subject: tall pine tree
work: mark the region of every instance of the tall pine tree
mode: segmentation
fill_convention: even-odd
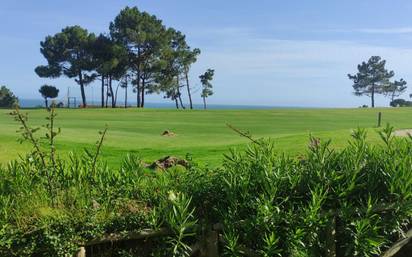
[[[41,77],[56,78],[64,75],[70,78],[74,78],[76,82],[80,87],[83,106],[87,106],[85,91],[84,87],[93,82],[97,75],[94,73],[95,65],[93,58],[92,49],[95,39],[95,35],[78,26],[65,27],[61,32],[56,34],[53,36],[47,36],[44,41],[41,42],[41,52],[47,61],[47,65],[41,65],[35,68],[37,75]]]
[[[372,56],[367,62],[363,62],[357,66],[358,71],[355,75],[348,74],[349,79],[353,80],[354,95],[361,96],[365,95],[371,97],[371,108],[375,107],[375,94],[384,94],[386,86],[390,85],[390,80],[394,75],[394,71],[388,71],[385,67],[386,61],[381,59],[381,57],[377,56]]]

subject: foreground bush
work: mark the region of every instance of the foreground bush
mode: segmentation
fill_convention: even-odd
[[[233,153],[226,158],[224,172],[225,182],[222,188],[224,192],[220,208],[225,224],[226,240],[234,247],[227,249],[230,255],[235,255],[243,245],[261,252],[262,256],[334,256],[369,256],[376,256],[392,241],[402,236],[403,230],[409,226],[412,212],[412,145],[410,141],[399,142],[392,138],[391,127],[380,134],[384,142],[384,146],[372,146],[365,143],[366,133],[361,130],[354,132],[353,139],[347,148],[338,152],[329,148],[329,142],[322,144],[316,139],[312,139],[307,154],[297,159],[277,155],[274,150],[274,145],[269,142],[263,142],[259,145],[253,145],[244,153]]]
[[[221,168],[209,169],[190,162],[187,168],[175,167],[165,171],[148,170],[138,156],[128,155],[118,169],[109,168],[98,157],[107,131],[102,132],[95,150],[60,157],[54,148],[54,139],[58,132],[51,121],[45,128],[47,135],[44,142],[35,138],[36,129],[30,128],[24,115],[15,112],[15,117],[22,122],[22,135],[34,144],[34,152],[0,169],[0,256],[73,256],[80,246],[109,233],[124,234],[145,229],[166,229],[167,233],[150,244],[142,245],[149,256],[187,256],[191,251],[191,247],[214,227],[220,227],[219,250],[222,256],[320,256],[377,256],[409,228],[412,215],[412,139],[394,139],[390,126],[380,133],[383,143],[379,145],[366,144],[366,133],[362,130],[355,131],[348,147],[340,151],[331,150],[328,142],[323,143],[312,137],[307,152],[298,159],[279,154],[271,140],[254,141],[245,151],[239,152],[233,150],[225,157]],[[109,256],[142,256],[142,250],[114,246]],[[48,120],[53,121],[55,115],[52,109]],[[49,146],[43,150],[46,142]]]

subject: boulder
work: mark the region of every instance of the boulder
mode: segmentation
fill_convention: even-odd
[[[147,166],[152,169],[159,169],[164,170],[177,165],[180,165],[186,168],[187,168],[189,163],[188,162],[187,160],[178,158],[179,157],[171,156],[167,156],[165,157],[160,159],[154,162],[151,165]]]

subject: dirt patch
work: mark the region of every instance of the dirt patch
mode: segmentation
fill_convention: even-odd
[[[176,135],[175,133],[169,130],[165,130],[161,135],[163,136],[172,137]]]
[[[179,165],[184,167],[187,168],[189,164],[187,160],[172,156],[167,156],[165,157],[160,159],[147,166],[148,168],[153,169],[157,169],[164,170],[169,168],[175,166]]]
[[[402,130],[398,130],[394,131],[394,135],[396,136],[405,137],[409,135],[412,135],[412,129],[400,129]]]

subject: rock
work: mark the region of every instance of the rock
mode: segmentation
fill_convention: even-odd
[[[167,130],[166,130],[160,135],[165,136],[175,136],[175,133],[171,131]]]
[[[398,130],[394,131],[394,134],[395,136],[406,137],[410,135],[412,135],[412,129],[400,129],[402,130]]]
[[[151,165],[147,166],[152,169],[160,169],[164,170],[177,165],[180,165],[187,168],[188,166],[188,161],[183,159],[178,158],[173,156],[167,156],[154,162]]]

